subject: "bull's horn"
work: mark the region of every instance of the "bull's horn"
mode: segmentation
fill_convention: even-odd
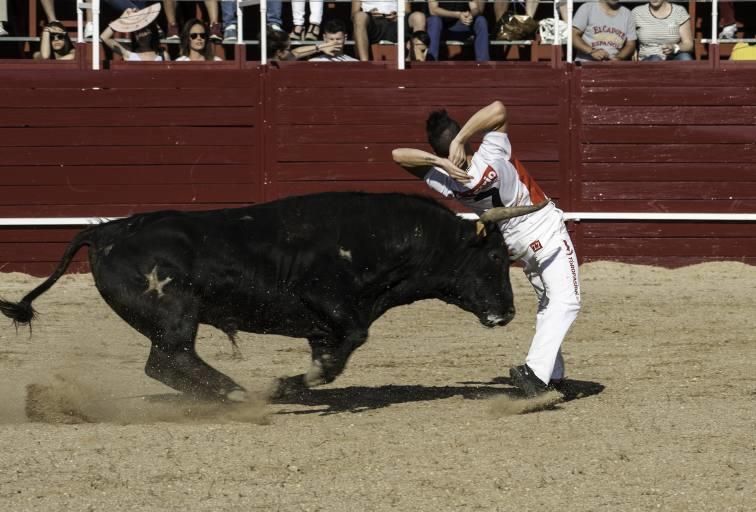
[[[529,206],[501,207],[493,208],[487,211],[480,216],[480,221],[484,223],[496,223],[516,217],[523,216],[539,210],[547,205],[551,201],[547,199],[536,205]]]

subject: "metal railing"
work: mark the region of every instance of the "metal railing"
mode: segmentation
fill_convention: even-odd
[[[237,24],[237,34],[236,45],[260,45],[260,62],[265,65],[268,61],[267,52],[268,48],[267,33],[265,29],[267,25],[268,0],[217,0],[221,2],[231,2],[235,4]],[[84,31],[84,11],[91,8],[93,29],[92,48],[92,70],[100,70],[99,58],[101,45],[99,37],[100,32],[101,0],[77,0],[76,6],[77,16],[77,41],[85,44]],[[558,28],[559,23],[555,21],[555,38],[551,45],[566,47],[566,62],[570,63],[574,62],[574,50],[571,35],[573,30],[574,0],[544,0],[540,3],[553,3],[553,20],[560,20],[560,5],[566,6],[567,41],[561,41],[561,32]],[[260,30],[259,40],[244,40],[244,9],[250,6],[259,6]],[[700,39],[700,42],[711,45],[717,45],[721,42],[718,37],[719,0],[697,0],[698,3],[711,3],[711,38]],[[398,41],[404,41],[407,14],[404,1],[396,1]],[[405,44],[395,44],[397,56],[397,67],[405,70]],[[489,41],[495,45],[500,44],[519,45],[530,43],[526,41]],[[29,40],[38,38],[5,37],[0,40],[11,41]],[[325,3],[351,3],[351,0],[321,0]],[[647,3],[648,0],[628,0],[623,3]],[[424,3],[428,0],[410,0],[411,3]],[[756,39],[738,39],[744,42],[756,42]],[[754,0],[731,0],[735,2],[749,2]],[[198,0],[176,0],[181,2],[188,1],[196,2]],[[495,0],[486,0],[488,4]]]

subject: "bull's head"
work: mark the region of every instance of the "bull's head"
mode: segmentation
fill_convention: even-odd
[[[509,274],[509,257],[506,245],[497,224],[508,219],[532,213],[544,207],[549,201],[545,201],[535,206],[495,208],[485,212],[475,224],[475,232],[465,242],[467,246],[462,255],[463,259],[456,268],[455,291],[454,296],[445,299],[475,314],[483,325],[490,327],[506,325],[515,317],[513,294]]]

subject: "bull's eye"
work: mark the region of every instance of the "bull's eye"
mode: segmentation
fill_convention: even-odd
[[[501,256],[498,252],[494,251],[491,251],[489,254],[490,259],[498,263],[502,262],[503,260]]]

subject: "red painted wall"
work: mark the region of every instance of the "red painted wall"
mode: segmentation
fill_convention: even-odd
[[[102,72],[20,66],[4,69],[0,87],[0,217],[117,216],[163,208],[202,209],[236,205],[325,190],[398,191],[428,193],[423,185],[391,162],[390,149],[399,146],[425,147],[423,128],[428,111],[442,106],[461,119],[496,98],[509,106],[513,149],[550,196],[566,211],[756,212],[756,68],[747,65],[713,70],[702,63],[642,64],[628,63],[560,69],[537,63],[507,63],[443,65],[400,71],[381,66],[301,63],[263,70],[254,63],[237,62],[219,67],[127,63]],[[692,223],[582,222],[571,225],[583,260],[616,259],[675,266],[711,259],[734,259],[756,264],[756,231],[752,224]],[[76,228],[1,228],[0,233],[0,271],[19,270],[37,274],[49,273]],[[86,270],[83,250],[73,269]]]

